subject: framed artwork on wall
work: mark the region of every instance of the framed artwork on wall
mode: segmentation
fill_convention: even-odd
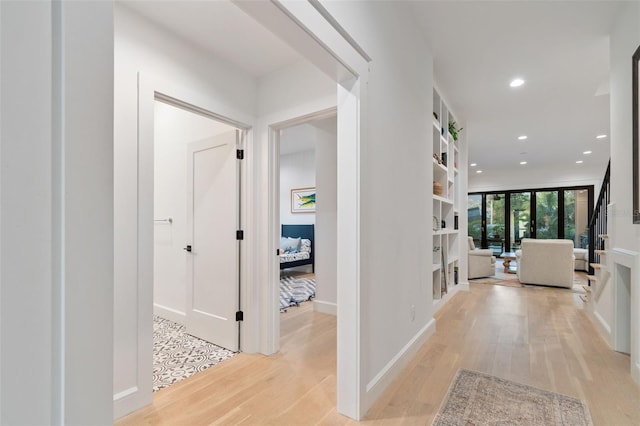
[[[291,189],[291,213],[315,213],[316,209],[316,187],[309,187],[307,188],[303,188]]]
[[[640,104],[640,77],[639,73],[640,55],[640,45],[634,53],[632,57],[632,140],[633,146],[632,150],[633,172],[633,224],[640,224],[640,173],[639,169],[640,165]]]

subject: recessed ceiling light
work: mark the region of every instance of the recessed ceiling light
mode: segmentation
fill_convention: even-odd
[[[481,170],[477,170],[476,173],[481,173],[484,171]]]
[[[525,135],[520,135],[522,136],[518,136],[518,140],[523,140],[527,139],[527,136]]]
[[[517,79],[513,79],[510,83],[510,87],[518,87],[523,85],[524,84],[524,80],[520,78],[515,78]]]
[[[583,154],[587,155],[592,153],[592,151],[590,150],[586,150],[588,151],[584,151]]]
[[[470,167],[476,167],[477,165],[477,163],[472,163],[471,162]]]
[[[595,137],[598,139],[602,139],[607,137],[607,135],[606,134],[602,134]]]
[[[577,159],[576,164],[581,164],[584,162],[582,160],[578,160]]]
[[[527,163],[527,161],[522,161],[518,164],[522,165],[526,165]]]

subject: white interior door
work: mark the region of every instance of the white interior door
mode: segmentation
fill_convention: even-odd
[[[239,304],[239,242],[236,238],[236,232],[239,228],[238,202],[239,175],[236,152],[239,134],[236,130],[204,140],[192,143],[188,147],[187,184],[187,203],[188,239],[187,282],[186,331],[190,334],[231,350],[237,351],[239,347],[239,327],[235,317]]]

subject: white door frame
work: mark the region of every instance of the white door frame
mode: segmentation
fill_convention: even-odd
[[[251,150],[252,126],[212,111],[225,111],[229,108],[203,97],[175,84],[160,80],[147,74],[138,73],[138,100],[137,179],[138,195],[136,208],[137,224],[137,325],[136,372],[135,385],[114,395],[114,418],[118,418],[152,402],[153,312],[153,252],[154,230],[153,226],[154,214],[154,104],[157,100],[224,123],[241,130],[242,145],[247,152]],[[243,242],[240,287],[240,294],[246,294],[249,276],[249,266],[252,262],[252,250],[247,249],[251,243],[247,213],[252,190],[250,183],[251,165],[251,156],[247,155],[243,161],[247,163],[241,167],[241,179],[245,184],[240,196],[241,205],[240,212],[244,222],[245,238]],[[245,324],[241,322],[242,348],[247,333]]]
[[[366,400],[367,390],[362,378],[365,365],[360,349],[361,345],[360,250],[360,141],[366,139],[364,122],[367,116],[366,90],[371,59],[366,53],[319,1],[275,0],[268,2],[247,2],[232,0],[243,10],[272,32],[287,42],[313,64],[336,81],[338,113],[337,171],[338,175],[337,190],[337,376],[337,411],[356,420],[361,419],[372,402]],[[273,303],[279,290],[272,285],[270,280],[270,287],[262,303],[262,322],[266,333],[265,344],[267,352],[277,347],[279,336],[277,310],[273,309]],[[273,183],[278,181],[272,160],[277,150],[273,143],[268,143],[269,156],[267,173],[270,183],[267,226],[268,232],[266,252],[275,255],[279,243],[273,236],[280,231],[273,228],[274,218],[280,208],[275,205]],[[272,129],[268,128],[268,139],[272,140]],[[272,278],[274,273],[270,266],[267,270]],[[274,119],[271,123],[282,123]]]
[[[268,235],[269,247],[278,247],[281,233],[280,223],[280,134],[281,130],[301,124],[308,123],[337,115],[337,107],[332,107],[268,125],[268,145],[269,181],[268,185],[269,201],[268,215],[269,221]],[[272,249],[268,254],[269,288],[266,305],[269,310],[267,315],[270,315],[269,353],[274,353],[279,350],[280,332],[279,286],[280,278],[280,269],[278,257]]]
[[[367,389],[361,382],[360,291],[359,173],[360,115],[360,79],[354,78],[337,86],[337,106],[268,125],[268,169],[269,184],[268,227],[268,255],[269,287],[267,300],[262,302],[266,312],[268,353],[275,353],[279,350],[280,327],[279,294],[279,260],[275,254],[280,242],[280,193],[279,171],[280,167],[279,132],[284,128],[327,117],[336,114],[338,119],[337,140],[337,234],[336,239],[337,275],[337,412],[358,420],[364,415],[362,397]]]

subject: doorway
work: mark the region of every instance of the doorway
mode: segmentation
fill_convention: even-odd
[[[277,249],[277,257],[269,256],[271,300],[267,308],[272,314],[273,322],[271,343],[273,352],[277,352],[280,346],[282,311],[290,312],[288,307],[286,287],[281,291],[282,279],[298,280],[302,296],[309,294],[308,288],[313,287],[313,310],[337,315],[337,283],[338,279],[337,262],[337,198],[338,194],[337,173],[338,150],[337,141],[337,107],[332,107],[269,126],[270,178],[269,188],[271,212],[269,227],[272,231],[270,239]],[[312,240],[311,260],[290,263],[281,244],[289,237],[297,239],[292,233],[302,233]],[[299,195],[310,195],[315,199],[312,208],[296,206]],[[323,203],[315,204],[316,192]]]
[[[236,318],[240,301],[240,242],[237,233],[241,224],[239,195],[241,183],[239,152],[241,148],[241,130],[187,106],[161,97],[155,100],[153,105],[154,125],[154,180],[153,203],[154,208],[153,293],[153,390],[157,391],[229,358],[239,351],[240,328]]]
[[[337,219],[337,118],[334,111],[328,116],[312,117],[306,121],[278,130],[279,152],[279,202],[280,254],[279,259],[280,311],[284,313],[296,311],[300,304],[310,305],[314,311],[335,315],[337,311],[336,265],[337,233],[336,225]],[[291,315],[281,315],[282,320]]]
[[[130,280],[137,283],[136,289],[129,285],[127,294],[131,311],[118,327],[133,344],[128,347],[131,351],[122,355],[124,368],[118,367],[124,380],[117,384],[116,413],[122,413],[151,401],[151,395],[144,392],[150,388],[150,365],[145,366],[145,360],[151,359],[151,329],[146,322],[151,315],[153,256],[145,249],[148,241],[153,241],[153,199],[147,195],[153,192],[153,168],[143,159],[153,158],[152,139],[150,145],[148,128],[153,125],[153,116],[148,105],[154,97],[154,92],[168,93],[193,105],[202,105],[210,111],[220,111],[229,116],[240,117],[247,123],[256,123],[256,141],[266,139],[269,123],[281,123],[290,117],[326,107],[326,102],[315,102],[296,109],[276,109],[259,119],[243,112],[241,101],[228,107],[224,104],[228,99],[215,97],[215,90],[226,96],[233,92],[224,88],[208,91],[208,84],[193,89],[177,88],[173,81],[184,81],[158,67],[158,78],[151,80],[143,71],[138,80],[137,153],[131,143],[126,150],[131,163],[138,163],[134,173],[127,173],[128,183],[138,178],[138,186],[125,203],[137,207],[136,214],[128,217],[130,235],[135,235],[131,250]],[[344,301],[345,311],[340,316],[342,331],[339,335],[341,346],[338,357],[338,404],[341,411],[357,417],[360,389],[357,385],[360,372],[359,301],[359,193],[358,178],[360,127],[360,93],[366,86],[367,67],[363,61],[346,60],[341,62],[327,51],[310,49],[316,57],[324,55],[331,65],[332,73],[338,82],[338,102],[340,109],[339,165],[341,181],[338,197],[342,199],[338,235],[345,241],[337,248],[344,254],[339,256],[339,298]],[[251,248],[242,261],[243,301],[247,310],[242,328],[243,346],[246,350],[270,354],[279,337],[272,332],[279,318],[278,311],[272,312],[270,304],[278,298],[271,296],[273,288],[265,286],[265,275],[271,276],[271,258],[268,267],[264,253],[275,254],[278,230],[271,230],[271,208],[266,187],[271,184],[268,149],[265,143],[249,151],[246,161],[248,191],[242,191],[243,207],[246,211],[245,246]],[[350,64],[347,70],[356,70],[366,78],[346,77],[345,64]],[[245,130],[247,125],[230,122]],[[209,95],[198,93],[197,88],[204,89]],[[215,74],[209,81],[213,84],[219,75]],[[135,69],[152,69],[145,65]],[[130,120],[132,130],[137,124]],[[295,82],[286,79],[287,86]],[[128,170],[134,170],[133,165],[128,165]]]

